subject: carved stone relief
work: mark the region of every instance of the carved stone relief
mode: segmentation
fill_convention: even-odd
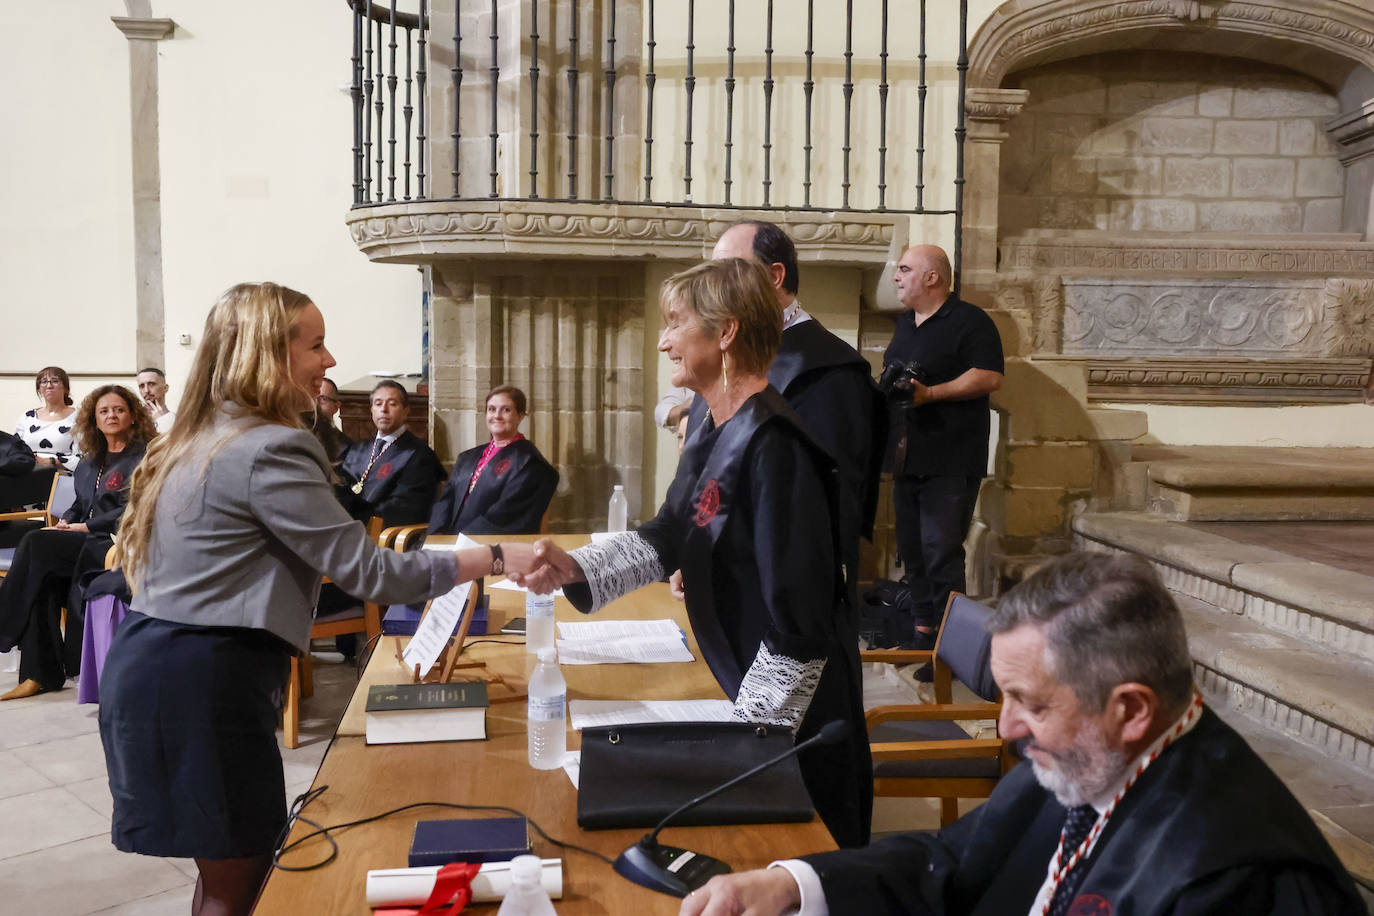
[[[1333,355],[1346,356],[1374,356],[1374,280],[1332,279],[1327,281],[1324,291],[1328,321],[1325,332],[1326,350]]]
[[[1146,283],[1133,279],[1064,277],[1063,353],[1136,355],[1177,355],[1181,353],[1258,356],[1321,355],[1324,343],[1320,330],[1324,309],[1324,281],[1314,279],[1293,281],[1246,279],[1217,280],[1184,278]]]

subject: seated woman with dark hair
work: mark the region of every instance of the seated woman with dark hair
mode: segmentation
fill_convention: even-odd
[[[80,661],[81,607],[68,594],[84,573],[101,569],[128,498],[128,482],[156,431],[140,399],[121,385],[105,385],[85,397],[73,427],[83,457],[74,474],[75,502],[54,526],[28,533],[18,546],[9,575],[0,582],[0,651],[20,646],[19,685],[0,699],[17,699],[61,688],[67,677],[78,673]],[[69,611],[65,646],[59,623],[61,607],[66,603]]]
[[[432,534],[539,534],[542,519],[559,481],[559,473],[517,429],[526,415],[526,395],[515,386],[503,385],[493,389],[486,398],[486,424],[492,438],[489,443],[465,451],[458,456],[444,492],[432,510],[428,530]]]

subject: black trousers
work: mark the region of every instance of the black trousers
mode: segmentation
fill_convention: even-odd
[[[65,645],[60,624],[61,608],[66,603],[83,558],[88,537],[86,533],[52,529],[42,529],[28,533],[20,542],[9,573],[0,583],[0,650],[18,645],[21,652],[19,680],[33,679],[48,690],[59,689],[68,677],[79,672],[83,610],[80,606],[69,608],[68,629],[70,636]]]
[[[969,531],[982,478],[978,476],[926,476],[900,475],[894,480],[894,502],[898,547],[906,572],[904,577],[911,586],[916,626],[936,627],[941,623],[949,592],[966,590],[964,541]]]

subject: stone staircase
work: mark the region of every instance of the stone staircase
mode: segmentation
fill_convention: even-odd
[[[1374,524],[1357,520],[1374,518],[1374,455],[1359,449],[1249,449],[1137,446],[1114,490],[1134,495],[1129,510],[1082,514],[1073,521],[1074,542],[1078,548],[1133,553],[1149,559],[1178,600],[1186,621],[1198,681],[1209,701],[1257,745],[1317,818],[1359,882],[1374,889]]]

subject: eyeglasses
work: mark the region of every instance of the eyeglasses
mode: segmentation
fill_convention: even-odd
[[[341,401],[337,398],[321,394],[316,397],[317,403],[341,403]]]
[[[38,380],[38,387],[44,387],[59,386],[63,384],[62,379],[45,377]]]

